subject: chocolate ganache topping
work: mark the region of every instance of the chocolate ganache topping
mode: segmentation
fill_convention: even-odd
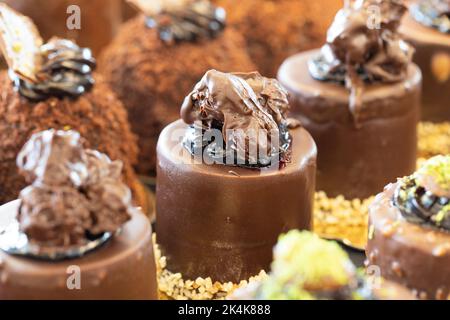
[[[61,247],[85,244],[100,237],[105,233],[114,233],[130,218],[131,202],[131,193],[128,187],[121,182],[120,174],[122,167],[121,162],[113,162],[105,155],[96,151],[83,149],[81,136],[75,131],[63,131],[48,130],[33,135],[20,152],[17,158],[17,165],[26,179],[31,185],[22,190],[20,194],[21,205],[19,209],[18,218],[21,231],[26,234],[30,242],[47,247],[57,246]]]
[[[361,106],[362,92],[364,84],[378,83],[391,83],[403,80],[406,76],[408,67],[412,60],[413,48],[402,39],[397,31],[402,17],[406,11],[406,8],[401,0],[352,0],[346,2],[345,7],[339,11],[327,34],[327,42],[322,48],[320,54],[309,62],[309,71],[315,79],[323,81],[332,81],[343,84],[351,91],[350,104],[350,109],[355,119],[358,120],[358,111]]]
[[[248,73],[224,73],[214,70],[209,70],[186,98],[181,109],[181,117],[185,123],[191,125],[191,130],[185,139],[184,144],[192,154],[203,154],[203,150],[217,163],[247,167],[266,167],[270,165],[289,162],[292,141],[289,129],[297,127],[301,125],[294,120],[285,118],[290,106],[289,105],[287,93],[276,80],[263,77],[258,72]],[[220,136],[210,134],[212,129],[219,132]]]
[[[6,4],[0,3],[0,47],[8,64],[10,76],[15,86],[21,95],[33,101],[41,101],[53,96],[61,98],[65,96],[75,98],[90,90],[94,83],[92,72],[95,67],[96,63],[89,49],[79,47],[74,43],[68,40],[53,38],[45,45],[37,29],[31,20],[10,8]]]
[[[393,202],[400,210],[404,218],[409,222],[424,225],[443,230],[450,231],[450,155],[445,156],[437,156],[429,160],[414,174],[399,180],[397,189],[394,196]]]
[[[201,38],[213,38],[217,36],[224,30],[226,23],[226,13],[224,9],[214,5],[208,0],[129,0],[147,15],[147,26],[151,28],[157,28],[159,32],[160,38],[163,42],[195,41]]]
[[[429,27],[432,27],[444,33],[450,33],[450,0],[422,0],[412,5],[410,10],[413,17],[419,22]]]

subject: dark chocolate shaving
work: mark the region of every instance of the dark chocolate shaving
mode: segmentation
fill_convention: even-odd
[[[224,29],[226,25],[226,14],[224,9],[216,6],[207,1],[196,1],[189,4],[184,8],[162,13],[155,17],[147,17],[147,26],[151,28],[157,28],[159,32],[160,37],[164,42],[195,41],[202,38],[213,38],[218,36]]]
[[[94,84],[94,80],[92,73],[96,66],[96,62],[92,55],[91,50],[86,48],[81,48],[71,41],[59,39],[53,39],[41,47],[41,51],[44,58],[44,62],[37,74],[38,82],[32,82],[20,77],[10,70],[11,77],[16,87],[21,95],[33,101],[41,101],[53,96],[60,98],[67,97],[75,98],[85,93],[91,89]]]
[[[450,33],[450,0],[423,0],[419,2],[412,5],[410,9],[412,16],[419,22],[426,26],[434,28],[444,33]]]

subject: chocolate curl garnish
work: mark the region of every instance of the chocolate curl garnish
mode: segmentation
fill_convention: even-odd
[[[43,41],[35,25],[29,18],[24,16],[12,9],[4,3],[0,3],[0,48],[10,69],[22,79],[32,82],[37,82],[38,78],[37,74],[41,67],[42,63],[42,58],[40,50]]]

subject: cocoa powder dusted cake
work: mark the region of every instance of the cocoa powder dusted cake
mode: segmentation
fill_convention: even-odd
[[[383,277],[397,282],[413,289],[417,296],[422,299],[434,299],[445,300],[450,298],[450,273],[448,269],[450,259],[450,155],[435,157],[429,160],[414,174],[398,180],[398,182],[387,186],[383,193],[379,194],[369,210],[370,224],[368,245],[366,251],[369,263],[380,268]]]
[[[184,0],[166,1],[144,0],[135,2],[143,13],[126,23],[121,29],[117,37],[105,52],[100,62],[100,67],[105,77],[126,106],[133,131],[139,136],[140,155],[137,170],[142,175],[153,175],[156,167],[155,149],[159,134],[165,126],[179,117],[179,106],[183,100],[184,96],[203,75],[208,70],[213,68],[229,72],[237,70],[251,71],[255,69],[244,48],[243,38],[232,29],[225,27],[225,12],[206,0]]]
[[[420,109],[421,75],[420,70],[411,61],[413,50],[400,36],[397,31],[400,20],[406,9],[401,1],[362,0],[347,2],[346,6],[339,12],[328,32],[327,43],[322,49],[296,55],[286,60],[279,71],[278,78],[290,94],[293,114],[312,135],[318,146],[319,151],[318,164],[318,189],[324,191],[332,198],[342,194],[346,199],[366,198],[379,192],[389,181],[411,173],[415,170],[417,151],[417,127]],[[375,7],[379,13],[379,21],[370,18]]]
[[[157,228],[158,240],[162,253],[167,259],[167,270],[180,274],[186,279],[209,278],[213,281],[239,283],[269,268],[272,248],[280,233],[293,229],[310,229],[312,225],[312,205],[315,183],[316,147],[310,135],[294,120],[285,118],[289,108],[286,92],[275,79],[264,78],[257,73],[239,73],[229,74],[210,69],[185,99],[181,112],[182,119],[167,126],[161,134],[158,144],[157,197]]]
[[[84,149],[82,140],[77,132],[48,130],[33,135],[16,158],[18,166],[29,185],[20,192],[19,200],[0,206],[0,300],[41,299],[157,299],[156,274],[150,224],[144,214],[131,205],[131,190],[121,182],[121,161],[112,161],[104,154],[97,151]]]
[[[94,71],[95,61],[89,49],[81,48],[71,41],[56,38],[44,44],[36,28],[30,20],[18,14],[4,4],[0,4],[0,28],[2,39],[2,50],[9,66],[9,71],[0,71],[0,86],[2,93],[0,99],[0,194],[0,204],[15,199],[25,184],[24,179],[18,174],[15,163],[15,159],[21,147],[33,133],[50,128],[61,129],[74,128],[86,138],[85,142],[87,147],[94,148],[106,153],[114,160],[121,160],[124,164],[123,178],[132,189],[137,201],[141,204],[145,202],[141,187],[133,171],[132,164],[136,162],[137,152],[136,140],[129,127],[126,110],[102,79]]]
[[[214,0],[217,4],[224,7],[228,11],[230,25],[244,35],[248,52],[261,73],[268,76],[275,77],[279,67],[286,58],[301,51],[314,49],[320,46],[325,39],[326,31],[334,16],[342,5],[342,0],[313,1],[309,0],[250,0],[240,1],[238,5],[235,0]]]
[[[267,278],[259,282],[255,282],[234,292],[230,299],[234,300],[413,300],[415,296],[404,287],[377,277],[371,278],[355,267],[346,253],[337,243],[321,239],[315,234],[305,231],[292,231],[280,237],[274,249],[274,258],[271,272]]]
[[[409,13],[403,21],[400,31],[404,36],[407,41],[414,45],[416,52],[414,60],[421,69],[423,74],[423,95],[422,118],[427,121],[439,122],[450,121],[450,108],[449,104],[450,98],[450,0],[417,0],[412,2]]]

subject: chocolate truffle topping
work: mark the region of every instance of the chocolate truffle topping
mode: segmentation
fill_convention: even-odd
[[[83,245],[101,236],[105,233],[114,233],[130,218],[131,202],[131,193],[127,186],[122,183],[120,179],[122,164],[118,161],[113,162],[105,155],[96,151],[83,149],[81,136],[75,131],[62,131],[48,130],[33,135],[20,152],[17,158],[17,164],[22,173],[31,185],[22,190],[20,194],[21,203],[18,215],[20,230],[26,234],[30,242],[47,247],[56,246],[62,247],[76,245]]]
[[[248,73],[224,73],[214,70],[209,70],[186,98],[181,109],[181,117],[186,124],[192,125],[193,134],[186,137],[185,144],[190,151],[194,154],[205,149],[209,155],[217,162],[246,167],[264,167],[276,163],[287,163],[290,158],[291,137],[288,130],[300,125],[297,121],[285,118],[290,106],[289,105],[287,93],[276,80],[263,77],[258,72]],[[212,141],[204,131],[220,130],[222,141]]]
[[[400,210],[403,216],[407,221],[431,227],[450,231],[450,156],[438,156],[429,160],[414,174],[400,180],[393,199],[394,203]]]
[[[420,0],[419,2],[412,5],[411,8],[411,13],[414,18],[419,22],[429,27],[432,27],[444,33],[450,33],[450,0]]]
[[[43,41],[36,27],[30,19],[21,15],[4,4],[0,4],[0,17],[1,49],[10,69],[10,76],[21,95],[33,101],[40,101],[52,96],[59,97],[77,97],[91,89],[94,83],[92,72],[95,67],[95,61],[90,50],[85,48],[81,48],[71,41],[53,38],[47,44],[42,45]]]
[[[224,9],[214,5],[208,0],[128,0],[133,4],[147,16],[146,22],[148,27],[153,28],[158,28],[160,39],[165,42],[182,41],[194,41],[200,38],[213,38],[220,34],[225,27],[226,18],[226,14]]]
[[[350,108],[355,119],[358,120],[358,112],[361,105],[363,83],[391,83],[404,80],[407,74],[408,66],[411,62],[413,53],[412,47],[402,40],[397,31],[402,17],[406,10],[402,0],[358,0],[356,1],[347,1],[345,7],[337,14],[335,19],[328,31],[327,42],[318,56],[309,61],[309,71],[315,79],[323,81],[332,81],[344,84],[351,91]]]

